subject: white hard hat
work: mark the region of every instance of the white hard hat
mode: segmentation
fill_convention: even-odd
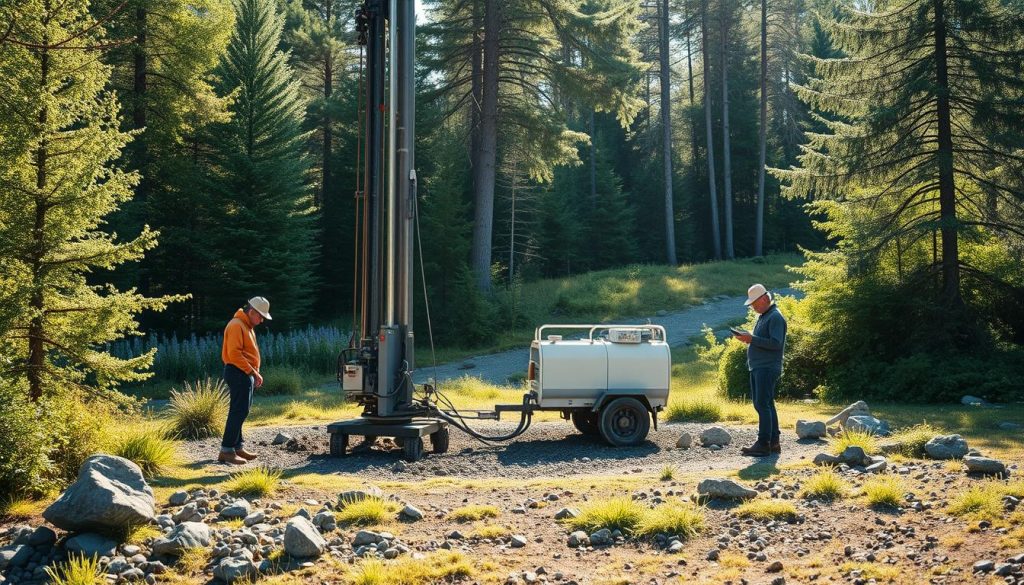
[[[768,293],[767,289],[761,284],[755,284],[749,288],[747,292],[748,299],[743,303],[747,306],[751,305],[755,301]]]
[[[251,298],[248,302],[249,306],[255,310],[264,318],[268,320],[273,320],[269,312],[269,302],[266,298],[259,296]]]

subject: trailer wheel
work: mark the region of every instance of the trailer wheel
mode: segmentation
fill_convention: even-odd
[[[413,462],[420,461],[423,457],[424,444],[422,437],[409,437],[404,439],[403,444],[403,453],[405,461]]]
[[[437,454],[442,454],[448,451],[450,438],[449,427],[441,427],[440,429],[430,434],[430,441],[432,449],[432,453]]]
[[[335,433],[330,434],[329,451],[331,457],[342,457],[347,455],[347,451],[349,436],[345,434]]]
[[[596,436],[601,434],[599,423],[599,414],[589,411],[576,411],[572,412],[571,417],[572,422],[576,429],[584,435],[591,436]]]
[[[614,400],[602,409],[600,413],[600,431],[605,440],[613,446],[634,446],[645,440],[649,432],[651,422],[650,415],[646,407],[638,399],[627,397],[621,397]]]

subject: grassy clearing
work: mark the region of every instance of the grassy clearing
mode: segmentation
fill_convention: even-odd
[[[865,432],[852,430],[845,430],[832,440],[830,448],[834,454],[839,455],[843,453],[847,448],[852,446],[861,447],[867,455],[872,455],[879,452],[878,442],[876,438],[873,434]]]
[[[165,471],[177,458],[174,442],[166,438],[166,430],[152,425],[146,425],[139,428],[131,430],[120,439],[116,439],[111,449],[112,453],[130,460],[137,464],[148,479]]]
[[[1005,493],[1005,486],[997,482],[985,482],[971,487],[964,492],[956,496],[946,509],[949,514],[969,520],[995,520],[1003,515],[1003,509],[1002,498]]]
[[[338,523],[345,526],[374,526],[383,524],[395,519],[398,509],[398,505],[378,497],[371,497],[350,503],[335,513]]]
[[[447,514],[447,519],[457,522],[472,522],[490,518],[495,518],[499,516],[499,510],[494,505],[482,505],[472,504],[453,510]]]
[[[167,413],[170,423],[170,433],[183,439],[199,439],[214,436],[221,432],[227,415],[228,403],[227,388],[223,381],[218,379],[207,378],[194,383],[185,382],[182,390],[171,390]]]
[[[894,508],[899,506],[903,502],[903,497],[907,490],[903,481],[900,477],[893,475],[884,475],[882,476],[873,478],[866,481],[862,488],[863,493],[869,506],[880,508]]]
[[[705,526],[705,516],[703,508],[682,502],[668,502],[651,509],[631,499],[622,497],[594,501],[582,507],[579,516],[565,521],[572,530],[580,530],[591,533],[601,529],[618,530],[624,533],[640,537],[653,536],[657,534],[676,535],[682,538],[689,538],[701,532]]]
[[[283,473],[280,469],[274,469],[261,465],[233,474],[225,487],[228,492],[234,495],[244,497],[263,497],[271,495],[276,492],[278,485]]]
[[[367,560],[361,561],[350,568],[344,575],[344,583],[351,585],[424,585],[445,582],[458,578],[466,578],[474,573],[473,566],[462,553],[445,551],[432,554],[421,560],[406,558],[394,561]]]
[[[59,563],[52,567],[47,567],[46,571],[50,578],[52,585],[106,585],[106,579],[99,565],[99,561],[96,557],[88,558],[83,555],[73,555],[65,562]]]
[[[740,505],[735,511],[737,515],[742,518],[753,518],[759,520],[774,520],[785,521],[794,520],[797,516],[797,511],[795,507],[791,502],[767,498],[755,498]]]
[[[832,469],[826,469],[818,472],[803,482],[800,496],[807,499],[819,499],[829,501],[844,498],[849,490],[849,484],[844,480]]]

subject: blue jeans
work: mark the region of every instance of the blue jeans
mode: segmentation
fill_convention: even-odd
[[[773,368],[759,368],[750,371],[750,382],[753,404],[759,417],[758,432],[758,442],[767,445],[780,440],[780,432],[777,412],[774,399],[776,387],[781,376],[781,371]]]
[[[250,411],[254,386],[254,377],[246,374],[236,366],[229,364],[225,366],[223,377],[229,389],[230,404],[221,447],[221,452],[230,452],[243,448],[242,426]]]

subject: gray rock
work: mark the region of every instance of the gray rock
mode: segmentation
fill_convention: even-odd
[[[985,573],[993,571],[995,567],[995,563],[990,560],[983,560],[975,563],[974,562],[973,569],[974,572],[981,572]]]
[[[33,547],[38,547],[48,545],[52,545],[57,539],[56,533],[50,528],[46,526],[39,526],[33,530],[23,533],[14,539],[13,544],[24,544]]]
[[[383,554],[385,559],[394,559],[398,557],[400,553],[399,549],[393,547],[385,550]]]
[[[869,415],[854,415],[849,417],[844,426],[845,429],[853,431],[863,432],[878,436],[888,436],[891,431],[888,423],[873,416]]]
[[[272,441],[271,445],[279,445],[284,444],[292,440],[293,438],[291,435],[284,433],[279,432]]]
[[[383,539],[379,533],[365,530],[361,530],[356,533],[352,543],[353,548],[370,544],[375,544]]]
[[[183,507],[183,508],[173,515],[173,522],[178,523],[188,521],[198,514],[198,504],[195,502],[190,502]]]
[[[798,420],[795,426],[797,435],[799,439],[819,439],[826,436],[826,426],[824,422],[820,421],[812,421]]]
[[[116,556],[107,564],[105,571],[109,574],[119,574],[131,568],[131,565],[124,556]]]
[[[813,464],[821,466],[828,465],[835,466],[840,464],[843,462],[842,458],[826,453],[818,453],[813,459]]]
[[[20,567],[28,563],[33,554],[32,548],[26,545],[12,545],[0,549],[0,572],[9,567]]]
[[[692,436],[687,432],[682,432],[679,437],[676,443],[676,448],[687,449],[692,446]]]
[[[674,541],[669,545],[668,550],[669,553],[675,554],[679,553],[683,551],[684,547],[683,543],[679,541]]]
[[[258,575],[258,568],[252,560],[243,556],[244,557],[226,557],[219,562],[213,570],[213,576],[230,585],[236,581],[246,579]]]
[[[987,402],[982,398],[970,395],[966,395],[962,397],[961,402],[962,405],[973,406],[981,406]]]
[[[327,546],[327,542],[319,533],[311,522],[301,517],[293,517],[287,523],[284,536],[284,549],[289,556],[297,558],[312,558],[319,557]]]
[[[718,426],[713,426],[706,429],[701,433],[700,438],[701,445],[706,447],[712,445],[724,446],[731,443],[731,435],[725,428]]]
[[[422,520],[424,516],[423,512],[414,506],[410,504],[406,504],[400,513],[401,517],[405,519],[413,521],[417,521]]]
[[[868,405],[863,401],[857,401],[847,407],[835,416],[825,422],[827,427],[836,424],[844,426],[849,418],[850,416],[870,415],[870,411]]]
[[[873,463],[865,467],[865,471],[869,473],[881,473],[885,471],[887,467],[887,462],[884,458],[882,461]]]
[[[597,531],[589,536],[589,541],[592,546],[607,546],[612,545],[614,541],[611,530],[604,528]]]
[[[146,576],[142,570],[138,568],[133,568],[127,570],[120,574],[119,579],[120,582],[131,582],[144,581]]]
[[[701,481],[698,485],[697,490],[699,495],[715,498],[730,499],[749,499],[757,496],[757,491],[746,487],[733,480],[727,479],[715,479],[709,478]]]
[[[1006,465],[1002,462],[992,458],[980,456],[973,456],[969,455],[962,458],[969,473],[990,474],[1003,474],[1006,470]]]
[[[574,508],[570,508],[566,507],[561,509],[555,514],[554,519],[557,520],[563,520],[567,519],[576,518],[580,513],[580,511]]]
[[[853,445],[847,447],[840,456],[841,461],[848,465],[855,466],[860,466],[869,465],[873,463],[861,447]]]
[[[337,528],[337,521],[333,513],[328,511],[322,511],[315,515],[312,520],[313,525],[323,532],[331,532]]]
[[[220,512],[220,517],[224,519],[243,519],[250,515],[251,511],[251,504],[246,500],[241,498],[223,508]]]
[[[181,490],[174,493],[168,498],[168,503],[173,506],[181,506],[188,502],[189,498],[189,494],[185,491]]]
[[[527,540],[525,536],[521,535],[513,535],[511,538],[511,546],[514,548],[521,548],[526,546]]]
[[[103,454],[90,456],[81,466],[76,481],[52,504],[43,513],[43,517],[55,526],[70,531],[124,531],[130,527],[151,523],[155,515],[155,502],[153,492],[136,464],[124,458]]]
[[[997,576],[1002,576],[1004,577],[1012,574],[1016,569],[1014,565],[1009,563],[1000,563],[995,566],[994,574]]]
[[[243,526],[250,527],[262,523],[266,518],[265,514],[260,511],[256,511],[247,515],[243,520]]]
[[[958,459],[963,457],[968,454],[969,450],[967,442],[958,434],[951,435],[942,435],[934,437],[926,443],[924,449],[928,456],[934,459]]]
[[[153,540],[152,549],[155,554],[176,556],[189,549],[210,546],[211,540],[211,534],[209,526],[200,522],[185,522],[175,527],[167,536]]]
[[[83,533],[70,538],[65,543],[65,547],[69,552],[83,554],[87,557],[91,557],[114,556],[117,544],[115,540],[98,534],[90,533]]]
[[[338,504],[343,507],[349,504],[373,498],[383,499],[384,495],[383,491],[373,485],[364,489],[356,490],[352,490],[340,493],[338,497]]]
[[[582,546],[586,546],[590,543],[588,535],[583,531],[575,531],[569,535],[567,543],[569,547],[574,548]]]

